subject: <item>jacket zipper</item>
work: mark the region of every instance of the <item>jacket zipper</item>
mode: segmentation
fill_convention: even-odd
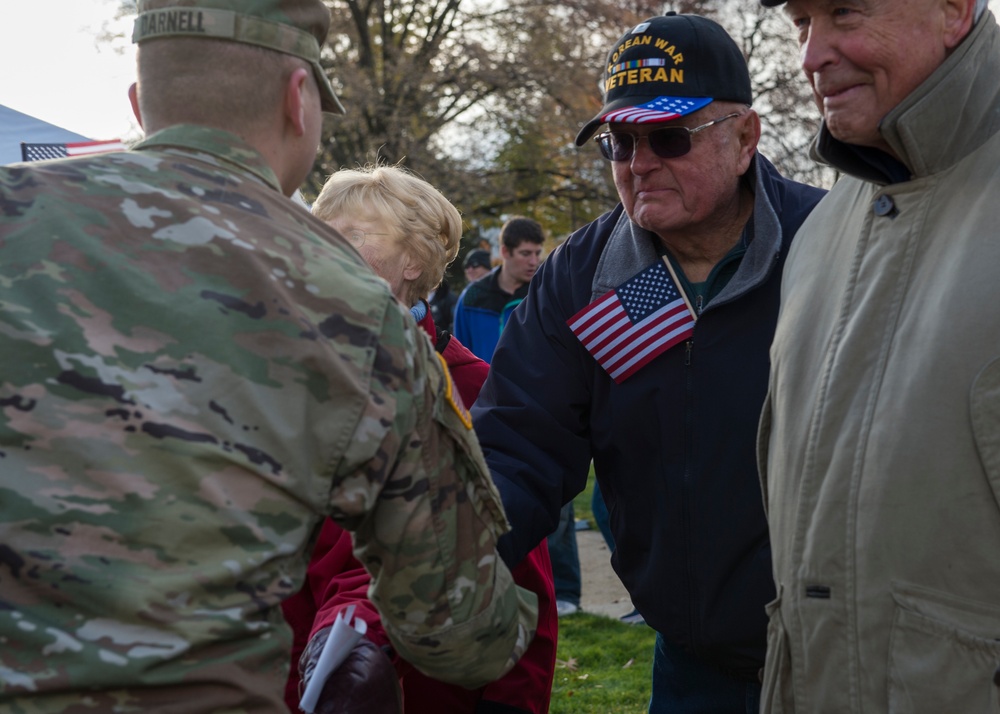
[[[687,628],[689,645],[693,652],[698,652],[698,636],[696,630],[695,582],[693,576],[692,550],[693,546],[691,509],[692,487],[693,476],[691,472],[691,444],[694,430],[693,413],[694,390],[692,373],[686,369],[685,379],[686,389],[684,416],[684,466],[682,488],[682,519],[684,538],[684,587],[686,599],[688,623]],[[694,333],[686,343],[685,366],[690,368],[693,358]],[[697,301],[697,311],[700,312],[700,297]]]

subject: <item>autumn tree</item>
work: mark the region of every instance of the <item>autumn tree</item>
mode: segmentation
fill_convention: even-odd
[[[832,178],[808,158],[807,149],[819,116],[797,66],[793,34],[782,13],[745,0],[680,0],[666,3],[643,0],[571,0],[556,4],[530,0],[328,0],[332,18],[329,42],[322,59],[348,114],[328,120],[326,139],[303,192],[310,199],[334,170],[379,161],[404,165],[441,189],[463,212],[473,242],[479,230],[496,228],[508,214],[518,213],[535,217],[558,240],[618,202],[608,167],[592,145],[577,148],[573,141],[580,127],[599,110],[602,102],[598,79],[609,47],[628,27],[667,10],[702,13],[719,21],[744,49],[751,71],[755,100],[764,127],[761,149],[787,176],[826,185]],[[134,2],[123,1],[124,13],[134,13]]]
[[[441,188],[463,211],[470,223],[493,225],[512,212],[535,216],[555,234],[563,235],[613,205],[616,199],[607,167],[590,146],[578,150],[572,143],[579,126],[600,108],[599,74],[609,46],[627,27],[666,9],[704,14],[718,20],[743,48],[750,64],[756,101],[765,128],[761,150],[789,176],[820,183],[830,182],[807,156],[808,147],[819,116],[797,67],[791,29],[780,13],[743,0],[689,0],[667,4],[637,0],[574,0],[557,4],[515,0],[506,3],[410,0],[334,0],[329,66],[349,113],[336,121],[311,181],[314,189],[336,168],[379,160],[404,164]]]
[[[754,97],[754,108],[761,115],[762,127],[761,151],[788,177],[811,184],[830,187],[836,177],[833,170],[815,163],[809,156],[809,147],[819,128],[820,112],[799,66],[796,43],[790,22],[780,11],[761,7],[759,3],[742,0],[726,0],[722,2],[704,3],[718,6],[716,18],[739,43],[748,60]]]

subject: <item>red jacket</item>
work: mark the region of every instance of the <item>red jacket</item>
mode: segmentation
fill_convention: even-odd
[[[430,679],[397,656],[394,661],[402,685],[405,714],[473,714],[480,701],[493,702],[536,714],[548,713],[554,671],[558,628],[552,571],[545,539],[511,572],[515,583],[537,594],[539,606],[537,634],[522,658],[509,673],[499,680],[475,691]],[[309,566],[303,590],[283,603],[283,611],[294,635],[291,657],[291,671],[286,687],[285,701],[292,712],[298,712],[299,690],[298,660],[309,639],[316,631],[332,624],[338,613],[349,605],[356,605],[355,616],[368,623],[367,637],[378,646],[389,644],[374,606],[366,597],[370,578],[359,561],[354,558],[351,535],[327,518],[323,525]],[[458,392],[466,406],[475,402],[489,367],[452,336],[441,352],[448,366]],[[430,336],[439,338],[430,311],[420,324]]]

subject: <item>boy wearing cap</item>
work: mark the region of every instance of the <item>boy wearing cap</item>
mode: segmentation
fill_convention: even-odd
[[[603,72],[604,106],[576,138],[581,146],[605,123],[595,148],[609,159],[622,204],[569,237],[542,265],[502,335],[472,417],[493,475],[505,499],[514,530],[500,541],[501,555],[513,563],[555,526],[561,506],[584,488],[591,460],[608,508],[615,545],[612,562],[645,622],[657,631],[649,712],[756,712],[765,647],[765,604],[774,597],[767,529],[755,463],[755,434],[767,384],[768,350],[778,309],[780,273],[793,234],[824,192],[785,179],[756,151],[761,125],[753,109],[748,69],[740,49],[719,25],[701,16],[671,14],[650,19],[628,30],[610,51]]]
[[[291,637],[278,605],[300,588],[316,525],[327,514],[355,533],[355,553],[372,574],[372,596],[397,652],[433,677],[476,687],[509,670],[532,638],[534,596],[516,590],[494,547],[506,521],[465,412],[429,342],[349,242],[288,199],[312,166],[324,111],[342,111],[317,60],[329,28],[330,12],[320,0],[139,0],[137,26],[139,83],[129,94],[148,136],[134,151],[0,168],[0,462],[0,710],[12,711],[280,712]]]
[[[490,253],[483,249],[477,249],[469,252],[466,257],[464,263],[464,272],[466,277],[467,283],[472,283],[489,273],[492,269],[492,263]]]

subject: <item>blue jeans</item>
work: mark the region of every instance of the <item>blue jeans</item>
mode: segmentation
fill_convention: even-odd
[[[598,483],[595,477],[591,502],[591,507],[594,518],[597,525],[604,538],[610,552],[614,552],[615,548],[613,536],[611,532],[609,520],[609,512]]]
[[[696,660],[676,646],[668,642],[658,633],[656,637],[653,666],[652,695],[648,710],[649,714],[758,714],[762,686],[732,677]]]
[[[548,536],[547,540],[553,575],[556,599],[560,601],[567,601],[579,607],[581,594],[581,571],[578,553],[573,505],[572,500],[561,509],[559,522],[554,532]]]

